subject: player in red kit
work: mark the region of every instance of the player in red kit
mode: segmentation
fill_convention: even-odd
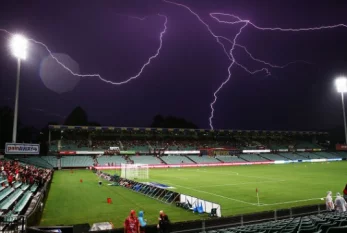
[[[133,210],[131,210],[130,214],[126,219],[124,223],[124,233],[140,233],[140,225],[138,220],[136,216],[136,212]]]

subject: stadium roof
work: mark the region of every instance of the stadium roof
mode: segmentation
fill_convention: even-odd
[[[184,132],[217,133],[267,133],[280,134],[303,135],[323,135],[328,134],[327,132],[307,131],[285,131],[263,130],[242,130],[220,129],[193,129],[171,128],[148,128],[142,127],[138,128],[134,127],[123,127],[101,126],[78,126],[56,125],[49,125],[49,129],[54,131],[57,130],[83,131],[110,131],[108,132],[117,131],[140,132]]]

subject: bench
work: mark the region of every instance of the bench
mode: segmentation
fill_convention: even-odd
[[[18,188],[23,184],[21,182],[16,182],[14,185],[15,190],[16,189]]]
[[[0,209],[3,210],[8,210],[11,205],[22,195],[23,191],[19,189],[18,189],[14,192],[6,199],[0,204]]]
[[[34,193],[37,189],[39,187],[37,186],[39,185],[35,184],[31,186],[30,191]]]
[[[0,201],[1,201],[7,197],[8,195],[14,191],[14,189],[9,187],[9,188],[4,189],[0,194]]]
[[[24,191],[26,191],[29,187],[31,185],[27,184],[25,184],[21,186],[21,189]]]
[[[27,191],[19,201],[16,205],[13,210],[13,213],[18,214],[22,211],[30,199],[32,195],[33,194],[29,191]]]

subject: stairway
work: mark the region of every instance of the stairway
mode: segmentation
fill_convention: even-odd
[[[197,162],[196,162],[186,155],[184,155],[184,156],[195,164],[197,164]]]
[[[153,151],[154,150],[150,143],[148,142],[150,141],[146,141],[150,150]]]
[[[160,157],[155,157],[158,158],[161,162],[163,164],[168,164]]]
[[[124,147],[121,141],[119,140],[120,149],[123,150],[124,150]]]
[[[216,157],[214,158],[222,163],[224,163],[224,161],[220,160],[220,159]]]
[[[276,154],[286,159],[291,160],[293,160],[281,154]]]
[[[61,158],[59,157],[57,157],[57,167],[60,171],[61,167]]]
[[[269,161],[271,160],[265,157],[260,154],[258,154],[258,156],[267,160],[268,161]]]

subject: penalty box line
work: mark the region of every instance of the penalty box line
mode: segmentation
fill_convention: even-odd
[[[169,182],[162,180],[165,182],[169,184],[174,186],[179,187],[190,190],[202,193],[204,193],[215,196],[230,200],[237,202],[238,202],[254,206],[258,206],[258,204],[257,203],[253,203],[240,200],[232,198],[217,194],[201,190],[187,187],[179,185]]]

